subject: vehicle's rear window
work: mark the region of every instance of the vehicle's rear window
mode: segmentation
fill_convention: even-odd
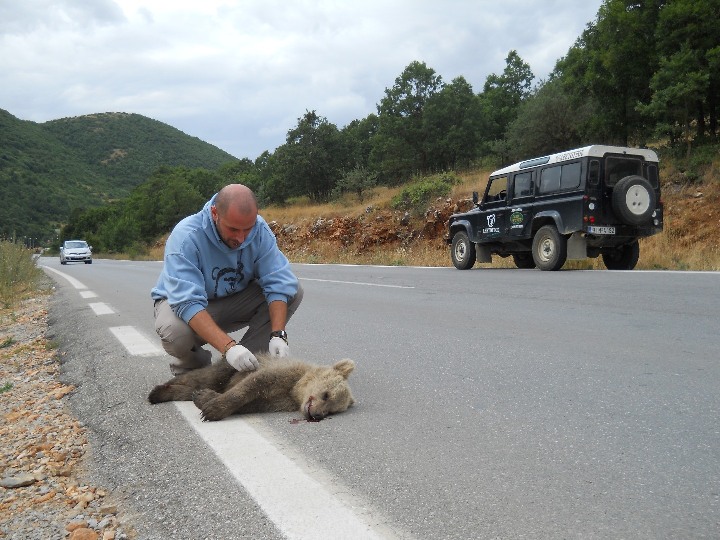
[[[639,159],[635,159],[627,157],[621,158],[608,156],[606,159],[606,185],[611,187],[615,185],[618,181],[627,176],[636,175],[642,176],[642,161]]]

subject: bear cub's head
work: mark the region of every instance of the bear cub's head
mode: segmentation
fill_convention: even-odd
[[[354,402],[347,380],[350,374],[355,369],[355,363],[349,359],[342,359],[330,367],[317,367],[307,373],[299,380],[294,389],[296,396],[301,404],[301,411],[308,421],[319,421],[331,414],[346,411]]]

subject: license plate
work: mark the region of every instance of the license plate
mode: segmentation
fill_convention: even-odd
[[[588,233],[592,234],[605,235],[615,235],[616,231],[615,227],[608,227],[588,226]]]

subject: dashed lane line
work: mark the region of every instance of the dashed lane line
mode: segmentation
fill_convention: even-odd
[[[119,327],[111,327],[110,330],[119,342],[125,347],[129,354],[136,356],[159,356],[164,354],[163,350],[144,336],[135,328],[131,326],[121,326]]]
[[[88,303],[89,307],[93,310],[96,315],[104,315],[113,314],[116,312],[112,308],[105,303],[101,302],[97,302],[95,303]]]
[[[119,342],[123,345],[130,355],[141,356],[161,356],[165,354],[163,350],[153,342],[148,339],[135,328],[131,326],[110,327],[110,330]],[[52,272],[67,280],[75,289],[79,290],[82,298],[96,298],[97,294],[88,290],[87,286],[70,275],[44,265],[43,268]],[[99,316],[104,315],[113,314],[116,312],[104,302],[92,302],[88,304],[95,314]]]

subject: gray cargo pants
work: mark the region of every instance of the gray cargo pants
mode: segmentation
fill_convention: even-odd
[[[228,297],[208,301],[207,311],[214,321],[227,333],[247,328],[239,343],[254,353],[268,351],[271,330],[268,304],[260,286],[252,281],[246,289]],[[160,338],[165,351],[176,359],[170,366],[172,372],[178,374],[182,372],[207,366],[211,363],[212,352],[201,347],[207,343],[192,330],[188,324],[175,315],[166,299],[154,301],[155,329]],[[288,304],[288,321],[299,306],[303,297],[303,288],[298,284],[298,291]]]

